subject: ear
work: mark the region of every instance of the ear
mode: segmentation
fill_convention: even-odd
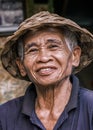
[[[74,67],[77,67],[79,65],[80,61],[81,52],[81,48],[78,46],[76,46],[73,51],[73,63],[72,63]]]
[[[19,69],[21,76],[24,76],[22,77],[26,76],[26,71],[22,61],[18,58],[16,59],[16,63]]]

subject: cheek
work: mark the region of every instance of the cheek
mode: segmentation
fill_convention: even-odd
[[[61,66],[65,65],[68,60],[68,54],[63,52],[64,51],[60,51],[60,52],[55,53],[54,58],[55,56],[56,61],[61,65],[63,65]]]
[[[72,59],[73,58],[69,57],[66,64],[66,72],[67,74],[71,74],[72,70]]]
[[[66,53],[61,53],[61,56],[57,58],[60,60],[58,60],[61,68],[60,67],[61,71],[70,72],[71,72],[72,68],[72,54],[69,53],[69,55]]]
[[[34,76],[35,78],[34,69],[34,64],[29,62],[28,62],[24,64],[27,76],[28,76],[31,81],[32,83],[33,81]]]
[[[25,68],[27,72],[28,73],[32,73],[34,70],[34,65],[35,63],[34,59],[26,58],[25,57],[24,64]]]

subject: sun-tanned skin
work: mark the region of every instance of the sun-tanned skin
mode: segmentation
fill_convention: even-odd
[[[52,130],[54,127],[60,115],[64,110],[64,109],[68,102],[71,94],[72,85],[69,79],[69,77],[72,71],[72,67],[74,66],[78,66],[80,59],[80,55],[81,51],[79,47],[78,46],[71,52],[67,46],[65,42],[64,36],[58,32],[57,33],[57,29],[55,32],[50,32],[46,31],[40,32],[42,31],[37,32],[35,35],[31,36],[30,31],[24,39],[24,59],[23,61],[17,60],[17,64],[20,70],[22,76],[28,75],[30,80],[35,84],[37,93],[37,96],[35,104],[35,110],[38,117],[41,121],[47,130]]]

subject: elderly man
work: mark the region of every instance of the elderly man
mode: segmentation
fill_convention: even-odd
[[[82,28],[74,22],[69,19],[64,18],[56,14],[52,14],[46,11],[41,12],[36,14],[26,20],[21,24],[16,32],[11,36],[7,40],[4,48],[1,55],[1,59],[3,66],[13,77],[25,80],[31,81],[31,85],[28,88],[24,96],[14,99],[5,103],[0,106],[0,130],[93,130],[93,92],[84,88],[80,86],[78,78],[74,74],[78,72],[89,64],[93,59],[93,55],[91,54],[93,50],[93,35],[88,31]]]

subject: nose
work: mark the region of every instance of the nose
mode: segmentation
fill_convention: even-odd
[[[44,63],[48,62],[52,60],[52,57],[50,52],[43,48],[41,50],[40,48],[39,54],[37,58],[37,62],[41,62]]]

